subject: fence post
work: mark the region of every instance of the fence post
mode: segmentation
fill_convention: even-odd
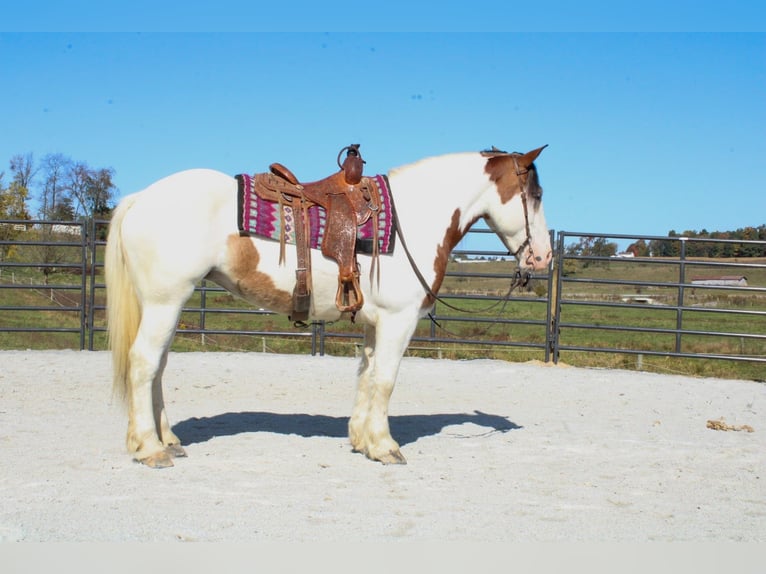
[[[94,316],[95,298],[96,240],[96,219],[92,218],[90,222],[90,226],[88,242],[88,249],[90,249],[90,270],[87,274],[90,286],[88,294],[88,308],[86,328],[88,332],[88,351],[94,351]]]
[[[206,281],[203,279],[201,282],[200,305],[200,319],[201,341],[201,345],[205,347],[206,341],[205,329],[206,327]]]
[[[546,313],[545,338],[546,342],[544,353],[544,362],[550,362],[551,354],[553,343],[553,329],[552,322],[553,318],[552,307],[552,303],[555,268],[559,267],[555,265],[555,257],[551,259],[548,270],[547,290]],[[549,230],[551,246],[555,245],[555,234],[554,230]]]
[[[313,321],[311,324],[311,353],[314,357],[317,353],[317,347],[320,356],[324,356],[325,352],[325,321]]]
[[[86,332],[90,313],[87,308],[88,295],[87,290],[88,282],[87,265],[88,257],[87,257],[90,241],[87,224],[83,222],[79,223],[81,241],[80,284],[80,351],[85,349]]]
[[[679,278],[676,325],[676,336],[675,353],[681,353],[682,337],[681,332],[683,328],[683,316],[685,273],[685,264],[687,237],[680,237],[680,249]]]
[[[548,336],[551,343],[553,359],[554,364],[557,364],[559,360],[560,336],[561,304],[561,296],[564,261],[564,243],[567,232],[559,232],[554,257],[555,289],[555,294],[549,294],[549,300],[553,297],[552,319],[549,324],[551,331]]]

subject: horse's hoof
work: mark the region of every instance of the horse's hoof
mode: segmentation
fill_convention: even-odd
[[[396,450],[392,450],[387,453],[383,456],[378,459],[382,463],[385,465],[393,464],[406,465],[407,463],[406,459],[398,449]]]
[[[170,457],[175,458],[184,458],[188,456],[184,448],[179,444],[170,444],[165,447],[165,451]]]
[[[140,459],[137,461],[151,468],[167,468],[175,466],[172,459],[165,451],[162,451]]]

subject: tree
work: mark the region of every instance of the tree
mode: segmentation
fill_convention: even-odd
[[[618,246],[616,243],[607,241],[606,238],[598,238],[593,242],[592,253],[594,256],[607,257],[611,257],[617,253]]]
[[[32,167],[33,163],[31,153],[26,156],[14,156],[10,162],[10,169],[13,177],[8,188],[3,183],[4,173],[0,171],[0,219],[23,220],[31,220],[27,207],[27,201],[29,193],[29,187],[34,171]],[[0,241],[14,241],[23,231],[23,227],[19,227],[19,224],[1,224],[0,229]],[[11,256],[14,245],[0,245],[0,260],[4,260]]]
[[[613,242],[608,242],[606,238],[602,237],[582,236],[577,244],[567,245],[566,252],[567,255],[589,257],[611,257],[617,253],[618,245]],[[582,264],[583,268],[589,267],[593,262],[587,259]],[[601,262],[602,265],[608,265],[608,263]]]
[[[10,161],[10,169],[13,176],[13,181],[18,183],[22,187],[28,190],[31,189],[33,180],[38,170],[34,165],[34,155],[30,152],[26,154],[18,154],[12,157]]]
[[[0,188],[0,218],[24,220],[32,219],[28,212],[26,203],[28,196],[28,190],[15,181],[12,181],[9,187],[5,189]]]
[[[10,169],[12,176],[12,181],[6,189],[2,183],[4,173],[0,173],[0,218],[27,220],[31,219],[27,206],[27,200],[29,196],[29,190],[34,173],[32,153],[23,156],[17,155],[10,159]]]
[[[9,219],[7,206],[8,200],[7,189],[4,184],[3,180],[5,176],[5,172],[0,172],[0,219]]]
[[[743,244],[737,247],[739,247],[737,255],[743,257],[756,257],[760,256],[763,250],[762,247],[754,244]],[[743,240],[750,241],[757,241],[759,237],[759,233],[756,228],[748,226],[741,230],[737,230],[738,234]]]
[[[627,247],[626,251],[632,253],[636,257],[648,257],[650,254],[650,250],[649,246],[644,239],[639,239],[639,240],[631,244]]]
[[[650,252],[653,257],[680,257],[680,242],[676,240],[651,240],[649,246]],[[668,237],[679,237],[679,234],[674,230],[670,230],[668,233]]]
[[[12,182],[9,188],[4,190],[0,181],[0,219],[23,220],[31,220],[26,208],[27,189],[19,186],[17,182]],[[12,241],[17,239],[24,230],[23,224],[9,223],[0,224],[0,240],[5,241]],[[14,245],[0,245],[0,261],[4,260],[13,255]]]
[[[618,246],[615,242],[608,242],[606,238],[600,237],[585,236],[580,238],[579,243],[570,245],[566,249],[567,254],[572,255],[592,256],[601,257],[609,257],[616,254]]]
[[[40,191],[40,217],[48,220],[73,219],[73,211],[71,200],[67,196],[67,177],[72,165],[72,160],[60,153],[46,155],[42,161],[43,182]]]
[[[685,241],[685,257],[703,257],[707,255],[708,244],[695,241]],[[694,230],[686,230],[682,232],[681,236],[693,239],[697,239],[701,236]]]
[[[112,179],[114,175],[114,170],[110,168],[92,169],[84,162],[77,162],[72,167],[69,173],[68,191],[73,202],[74,211],[76,217],[88,219],[99,217],[107,217],[112,209],[111,204],[115,189]]]

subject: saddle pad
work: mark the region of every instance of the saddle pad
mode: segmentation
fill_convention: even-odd
[[[279,241],[282,222],[279,216],[279,204],[262,199],[253,191],[253,176],[246,174],[235,175],[238,185],[238,228],[241,233]],[[386,175],[370,176],[380,194],[382,207],[378,215],[378,237],[381,254],[390,254],[394,247],[395,229],[392,216],[390,192]],[[308,209],[310,234],[310,248],[320,249],[326,226],[326,210],[316,204]],[[372,254],[373,222],[369,220],[357,230],[357,252]],[[295,219],[291,207],[283,206],[286,243],[295,244]]]

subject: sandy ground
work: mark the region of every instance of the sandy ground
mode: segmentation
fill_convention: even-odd
[[[103,352],[49,351],[0,351],[0,541],[231,541],[389,541],[393,540],[476,541],[766,541],[766,385],[752,382],[668,376],[622,371],[560,368],[486,360],[456,361],[405,358],[391,405],[391,428],[410,464],[386,467],[351,452],[345,431],[355,388],[356,360],[350,358],[221,353],[172,354],[165,377],[167,410],[190,456],[171,469],[153,470],[132,462],[124,450],[125,415],[111,399],[109,356]],[[755,432],[711,430],[705,423],[722,418],[728,425],[750,425]]]

